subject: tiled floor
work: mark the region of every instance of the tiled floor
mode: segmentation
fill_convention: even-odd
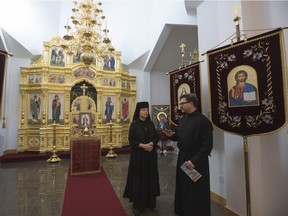
[[[0,216],[60,216],[68,169],[70,163],[69,159],[64,159],[60,162],[56,163],[49,163],[43,161],[4,163],[0,164]],[[163,155],[159,154],[158,160],[161,194],[157,199],[157,207],[154,211],[146,210],[141,214],[144,216],[174,216],[173,209],[175,170],[177,154],[173,153]],[[129,154],[125,155],[119,155],[115,158],[110,158],[102,157],[101,160],[103,168],[122,204],[128,216],[132,215],[132,204],[126,199],[122,199],[123,190],[125,185],[129,158]],[[224,216],[224,209],[216,203],[212,202],[212,216]]]

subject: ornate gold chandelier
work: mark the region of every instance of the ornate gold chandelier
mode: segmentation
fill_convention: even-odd
[[[74,28],[70,27],[68,23],[65,27],[67,33],[63,37],[66,43],[61,46],[67,51],[67,54],[73,55],[77,53],[82,53],[80,58],[84,65],[88,67],[92,63],[94,59],[101,59],[105,54],[115,51],[111,44],[111,41],[108,37],[107,21],[105,29],[102,27],[105,17],[101,8],[102,2],[95,3],[91,0],[84,0],[83,2],[79,2],[74,1],[74,7],[72,10],[73,14],[71,17],[72,23],[74,24]]]

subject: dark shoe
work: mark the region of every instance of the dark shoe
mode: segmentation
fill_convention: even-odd
[[[140,216],[141,214],[141,213],[140,209],[137,209],[133,208],[133,215],[136,216]]]

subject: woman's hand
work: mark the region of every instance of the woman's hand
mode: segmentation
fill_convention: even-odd
[[[149,142],[151,143],[144,144],[140,143],[139,146],[140,147],[144,149],[146,151],[151,152],[152,151],[154,146],[153,143],[154,142]]]
[[[153,142],[149,142],[151,143],[145,144],[146,145],[146,149],[145,150],[149,152],[151,152],[152,151],[154,146],[153,147]]]

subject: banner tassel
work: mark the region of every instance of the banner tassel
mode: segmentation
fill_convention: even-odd
[[[2,128],[6,128],[6,123],[5,122],[6,118],[4,116],[3,119]]]

